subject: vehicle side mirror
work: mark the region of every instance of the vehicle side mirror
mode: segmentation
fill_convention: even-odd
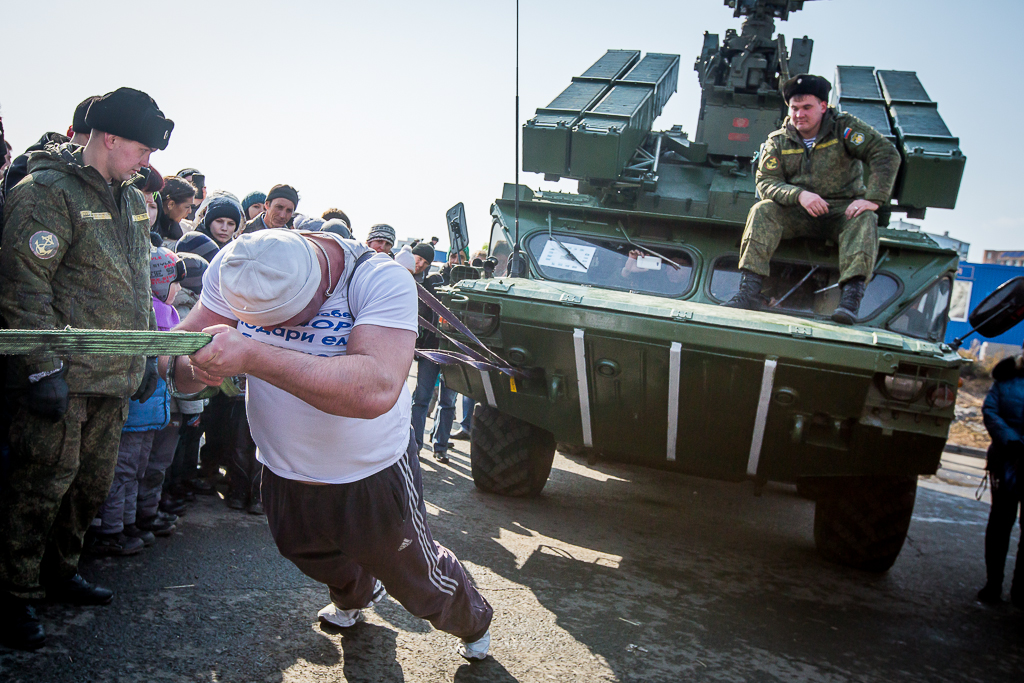
[[[469,244],[468,228],[466,222],[464,206],[462,201],[446,212],[446,222],[448,227],[450,250],[457,252],[463,252],[468,248]]]
[[[972,330],[953,341],[956,349],[968,335],[974,332],[988,338],[1000,335],[1024,320],[1024,276],[1018,276],[1005,282],[982,301],[970,314],[968,320]]]

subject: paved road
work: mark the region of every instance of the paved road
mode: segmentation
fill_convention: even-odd
[[[494,681],[872,681],[1019,681],[1024,665],[1024,615],[1010,607],[985,608],[972,600],[983,579],[982,548],[987,505],[972,498],[979,462],[948,460],[942,473],[921,487],[907,545],[893,569],[883,576],[868,575],[824,563],[813,552],[812,505],[788,487],[770,486],[757,498],[749,485],[721,483],[604,462],[588,466],[584,460],[559,456],[544,495],[539,500],[515,500],[482,495],[472,485],[467,454],[456,451],[448,468],[424,461],[425,489],[436,537],[461,556],[495,610],[493,658],[470,666],[453,653],[454,639],[409,615],[390,598],[369,613],[367,622],[341,633],[324,633],[315,623],[315,612],[327,602],[327,593],[277,555],[264,519],[226,510],[218,499],[204,498],[185,516],[179,533],[136,557],[84,562],[83,573],[118,590],[114,605],[97,609],[46,605],[41,611],[51,644],[34,654],[0,650],[0,681],[89,681]]]

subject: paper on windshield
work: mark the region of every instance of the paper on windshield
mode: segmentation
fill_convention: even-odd
[[[563,243],[568,248],[580,263],[575,262],[555,240],[548,239],[538,261],[540,266],[586,273],[589,268],[594,255],[596,251],[596,247],[591,246]]]

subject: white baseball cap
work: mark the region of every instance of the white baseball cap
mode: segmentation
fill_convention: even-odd
[[[245,323],[264,327],[279,325],[300,313],[314,297],[321,284],[321,271],[315,246],[300,234],[288,229],[267,229],[243,235],[225,246],[220,268],[221,294],[234,314]]]

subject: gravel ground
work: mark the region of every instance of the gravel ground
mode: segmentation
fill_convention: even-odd
[[[82,573],[117,590],[112,606],[87,608],[46,605],[40,610],[51,639],[37,654],[0,650],[0,679],[8,682],[249,681],[583,682],[604,681],[1017,681],[1024,666],[1024,614],[1010,607],[985,608],[972,600],[983,579],[983,534],[988,505],[973,499],[979,460],[950,455],[938,476],[922,482],[907,544],[893,569],[882,575],[865,574],[822,562],[813,548],[813,505],[787,486],[770,485],[756,498],[750,485],[722,483],[629,466],[558,456],[544,496],[533,500],[506,499],[479,493],[471,482],[466,442],[458,442],[449,467],[423,459],[425,489],[434,535],[461,557],[494,609],[492,658],[468,665],[453,652],[455,639],[412,617],[390,598],[366,613],[367,621],[343,632],[323,632],[314,615],[328,600],[326,591],[278,556],[263,518],[230,511],[217,498],[201,498],[184,517],[179,532],[136,557],[85,561]]]

